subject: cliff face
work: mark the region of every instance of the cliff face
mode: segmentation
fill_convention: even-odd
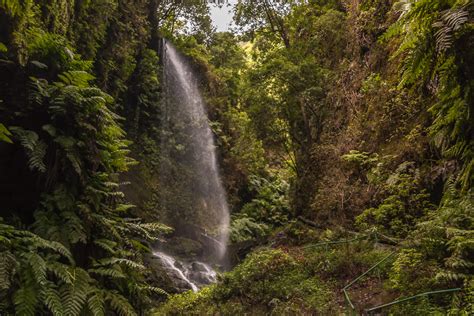
[[[393,251],[397,254],[369,282],[385,299],[416,294],[434,289],[463,288],[452,305],[448,299],[428,299],[415,308],[399,308],[399,313],[435,310],[443,313],[465,311],[472,295],[473,141],[474,42],[472,6],[467,1],[421,0],[406,4],[386,0],[310,1],[293,5],[272,1],[242,1],[235,9],[238,33],[214,33],[205,1],[59,0],[0,0],[0,254],[0,314],[90,314],[117,313],[123,315],[148,312],[154,304],[165,299],[159,283],[170,285],[159,269],[152,276],[142,264],[156,239],[172,232],[165,225],[195,216],[196,204],[206,205],[176,191],[182,185],[192,193],[203,190],[188,179],[206,179],[206,174],[191,175],[188,161],[177,162],[180,155],[194,156],[189,140],[194,136],[164,133],[160,125],[165,115],[160,37],[168,38],[189,61],[205,103],[215,147],[231,212],[230,240],[238,262],[257,244],[267,246],[251,253],[240,266],[202,293],[177,296],[162,308],[169,313],[199,308],[205,313],[216,313],[215,302],[227,313],[332,313],[344,310],[337,294],[349,282]],[[177,229],[167,245],[178,253],[198,255],[207,241],[195,242],[199,234],[213,241],[219,232],[198,231],[184,239]],[[389,246],[367,237],[375,234],[393,239]],[[173,154],[162,160],[163,138]],[[331,246],[352,238],[358,241],[339,249]],[[358,298],[369,294],[361,286],[354,289]],[[170,175],[164,182],[158,176],[166,168]],[[211,214],[195,221],[212,222]],[[189,124],[178,117],[175,127]],[[327,246],[312,251],[314,244]]]
[[[473,36],[466,23],[469,12],[446,5],[442,14],[431,2],[422,22],[414,16],[423,10],[417,7],[400,15],[396,5],[389,1],[354,1],[329,4],[325,7],[312,4],[295,8],[293,13],[283,19],[290,45],[285,47],[265,46],[265,39],[257,39],[257,50],[261,51],[255,65],[260,72],[254,84],[269,91],[267,98],[278,108],[276,116],[286,121],[290,147],[294,154],[295,181],[292,187],[292,205],[294,213],[310,218],[323,225],[352,225],[356,216],[371,208],[364,218],[370,221],[380,205],[395,212],[409,213],[418,218],[440,203],[447,179],[456,177],[456,186],[465,193],[472,185],[472,173],[469,166],[472,162],[472,124],[463,118],[455,116],[471,108],[469,88],[473,75],[466,73],[473,56],[464,50],[464,40]],[[439,41],[443,15],[454,10],[464,17],[457,22],[465,26],[454,37],[448,50],[444,50]],[[248,100],[250,114],[255,109],[259,101]],[[419,30],[420,37],[401,25]],[[415,51],[410,41],[418,42],[420,51]],[[395,206],[389,199],[397,199],[401,203]],[[448,140],[445,133],[458,133]],[[407,196],[418,196],[415,202]],[[450,107],[454,117],[447,115]],[[261,126],[256,126],[259,131],[265,132]],[[457,104],[463,104],[456,113]],[[454,155],[455,148],[462,150]],[[408,220],[408,227],[415,222]]]
[[[170,229],[159,223],[143,223],[144,219],[137,219],[120,188],[124,184],[118,179],[135,161],[128,156],[130,142],[125,139],[125,129],[132,130],[121,116],[133,113],[141,106],[136,100],[138,93],[133,92],[154,74],[145,74],[131,84],[131,77],[138,77],[139,67],[146,60],[154,70],[159,68],[157,55],[146,49],[157,27],[150,22],[157,13],[150,13],[153,4],[148,1],[0,1],[0,170],[1,236],[1,265],[0,313],[29,315],[46,313],[78,315],[111,312],[134,315],[151,307],[151,296],[160,301],[164,294],[155,282],[148,283],[148,273],[143,264],[143,255],[150,251],[148,244]],[[125,99],[134,96],[130,102]]]

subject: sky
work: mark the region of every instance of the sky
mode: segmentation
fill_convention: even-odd
[[[232,21],[233,13],[228,11],[232,11],[232,6],[224,5],[220,8],[215,4],[211,3],[209,3],[210,8],[211,12],[211,17],[213,21],[213,24],[217,27],[217,31],[221,32],[230,30],[229,29],[229,25]],[[238,0],[230,0],[227,2],[231,5],[235,4]]]

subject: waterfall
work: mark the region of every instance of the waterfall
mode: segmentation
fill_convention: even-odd
[[[202,262],[196,261],[189,263],[184,263],[179,261],[173,257],[157,250],[154,254],[162,263],[163,267],[171,277],[182,282],[185,288],[193,290],[194,292],[198,291],[200,287],[216,282],[217,278],[216,272],[207,264]]]
[[[200,243],[204,248],[201,261],[225,266],[227,262],[227,245],[229,233],[229,210],[225,192],[220,176],[214,136],[210,126],[205,103],[199,90],[198,77],[184,56],[177,51],[175,47],[166,41],[162,41],[162,51],[163,75],[162,83],[163,91],[163,107],[161,115],[160,177],[161,193],[158,199],[161,204],[162,212],[166,214],[166,219],[175,230],[175,234]],[[172,262],[165,258],[162,251],[157,256],[161,258],[164,264],[170,266]],[[197,262],[206,267],[208,275],[214,273],[207,264]]]
[[[188,271],[182,268],[180,270],[177,266],[177,260],[174,258],[161,252],[154,252],[154,255],[159,258],[162,262],[165,269],[168,269],[170,273],[172,273],[176,274],[178,278],[182,280],[195,292],[198,290],[198,286],[186,276],[186,272]]]

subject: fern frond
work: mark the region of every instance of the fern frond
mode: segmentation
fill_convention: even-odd
[[[116,208],[114,209],[118,212],[125,212],[137,206],[130,204],[118,204]]]
[[[17,0],[0,0],[0,8],[4,9],[8,15],[9,14],[11,16],[15,16],[19,14],[21,10],[21,5],[19,1]]]
[[[21,287],[14,293],[13,298],[14,303],[15,307],[15,314],[21,316],[34,316],[37,309],[38,304],[39,300],[39,293],[35,287],[28,283],[23,283]]]
[[[47,262],[49,263],[46,265],[46,271],[50,273],[57,277],[60,280],[66,284],[72,284],[73,282],[73,278],[72,280],[73,275],[71,274],[69,266],[55,261],[51,262]]]
[[[87,302],[87,298],[91,289],[89,284],[90,280],[90,277],[87,272],[79,268],[74,268],[71,273],[73,282],[71,285],[65,285],[61,287],[60,292],[61,299],[65,308],[65,314],[73,316],[80,314]]]
[[[9,251],[2,251],[4,252],[0,252],[0,290],[4,290],[9,288],[11,283],[11,279],[15,271],[15,267],[18,263],[16,260],[15,256]]]
[[[26,151],[29,161],[29,167],[32,171],[36,169],[41,172],[46,172],[46,167],[43,161],[47,148],[46,144],[40,140],[38,134],[33,131],[26,130],[20,127],[11,127],[10,129],[13,133],[19,140],[22,146]]]
[[[100,247],[104,250],[111,254],[113,254],[116,252],[114,248],[116,247],[117,243],[113,241],[106,239],[98,239],[100,240],[95,240],[94,243],[95,244]]]
[[[12,135],[8,129],[2,124],[0,122],[0,141],[3,141],[9,143],[13,143],[10,137],[8,136],[12,136]]]
[[[69,71],[63,73],[59,75],[58,76],[62,83],[66,84],[67,85],[76,86],[82,88],[90,87],[89,86],[89,82],[93,80],[94,76],[87,72],[83,71]]]
[[[44,79],[32,78],[31,77],[31,81],[29,83],[30,92],[28,98],[30,103],[34,105],[42,105],[44,102],[45,98],[46,98],[50,96],[50,92],[48,86],[48,81]]]
[[[164,290],[160,288],[146,285],[147,286],[139,286],[139,290],[148,293],[152,293],[165,296],[169,296],[169,293]]]
[[[60,243],[59,242],[46,240],[36,235],[30,233],[29,236],[25,237],[25,241],[27,240],[31,240],[32,244],[35,248],[38,248],[49,249],[55,252],[60,254],[68,259],[71,263],[75,262],[70,252],[65,246]]]
[[[123,273],[119,267],[114,268],[110,268],[100,267],[99,268],[89,269],[88,272],[96,275],[109,277],[117,279],[126,278],[125,274]]]
[[[441,18],[432,25],[438,29],[435,34],[437,50],[441,52],[445,51],[451,47],[454,39],[454,32],[455,32],[462,28],[463,25],[469,21],[469,12],[466,6],[458,8],[445,10],[445,11],[441,13]]]
[[[61,213],[62,221],[64,224],[64,230],[67,237],[69,241],[73,244],[80,242],[85,243],[87,242],[87,236],[86,231],[84,227],[83,222],[77,215],[75,212],[70,211],[66,211]]]
[[[112,309],[113,310],[120,316],[136,316],[137,314],[126,298],[119,294],[115,292],[111,291],[107,291],[105,294],[105,298],[108,303]]]
[[[41,141],[39,141],[33,151],[30,152],[29,159],[29,165],[32,170],[36,169],[41,172],[45,172],[46,171],[46,167],[43,161],[44,157],[45,157],[47,148],[46,144]]]
[[[87,305],[89,309],[89,310],[93,316],[104,316],[105,314],[105,305],[104,307],[105,302],[104,297],[101,292],[97,291],[90,295],[87,301]]]
[[[160,223],[135,223],[128,221],[125,225],[124,229],[126,228],[132,231],[139,236],[148,240],[157,240],[160,234],[165,234],[170,232],[173,230],[170,227]]]
[[[74,171],[79,175],[83,174],[82,173],[82,162],[77,153],[72,152],[68,152],[67,154],[66,152],[66,157],[67,157],[72,166]]]
[[[104,259],[100,260],[100,264],[106,266],[104,265],[123,264],[130,268],[140,270],[144,270],[145,268],[144,266],[131,260],[123,258],[106,258],[108,259]]]
[[[469,277],[468,275],[461,273],[457,273],[450,271],[444,271],[438,273],[435,278],[439,280],[444,280],[452,282],[457,282],[465,279]]]
[[[54,316],[60,316],[64,315],[64,312],[62,303],[61,298],[57,290],[54,289],[51,284],[48,285],[50,286],[43,290],[43,297],[44,303]]]
[[[44,285],[46,281],[46,263],[44,259],[36,253],[23,253],[22,256],[29,265],[32,272],[34,276],[36,283],[41,284],[39,285]]]

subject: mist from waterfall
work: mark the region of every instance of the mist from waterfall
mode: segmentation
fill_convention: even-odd
[[[206,256],[210,262],[222,265],[226,264],[227,245],[229,234],[229,210],[226,197],[226,193],[220,178],[218,162],[213,132],[210,127],[204,100],[199,90],[198,77],[184,56],[177,51],[175,47],[164,40],[162,48],[163,78],[162,82],[163,88],[164,111],[161,124],[162,133],[160,181],[168,193],[160,197],[172,223],[177,233],[192,239],[198,240],[205,245]]]

